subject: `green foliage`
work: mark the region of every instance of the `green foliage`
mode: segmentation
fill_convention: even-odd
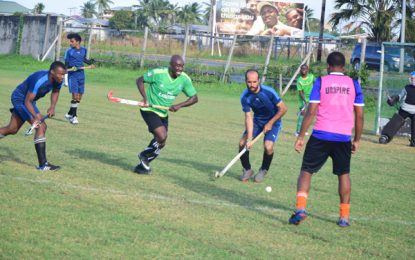
[[[95,0],[90,0],[88,1],[83,3],[83,6],[81,6],[81,12],[83,17],[88,18],[92,18],[98,14],[96,10],[96,5],[94,1]]]
[[[22,37],[24,22],[24,14],[20,14],[19,17],[19,24],[18,35],[16,43],[16,48],[15,52],[16,54],[20,54],[20,50]]]
[[[369,72],[367,64],[363,63],[361,66],[360,72],[359,70],[355,70],[353,66],[351,65],[348,66],[347,65],[345,74],[348,75],[354,79],[359,79],[360,77],[360,83],[362,87],[367,87],[369,84]]]
[[[42,14],[45,7],[46,6],[42,3],[37,3],[34,7],[32,11],[34,15]]]
[[[134,21],[134,16],[133,12],[124,10],[120,10],[115,12],[113,17],[109,20],[111,28],[119,30],[124,29],[134,29],[135,26]]]
[[[398,7],[400,0],[389,0],[367,1],[343,0],[335,0],[335,9],[340,11],[334,13],[330,21],[335,27],[342,21],[349,22],[348,27],[352,29],[359,27],[368,32],[372,41],[380,42],[389,41],[393,38],[394,34],[392,27],[395,17],[400,13],[400,9]]]

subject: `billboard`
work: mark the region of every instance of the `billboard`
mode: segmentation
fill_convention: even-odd
[[[304,37],[304,3],[297,2],[249,0],[220,0],[217,2],[216,25],[216,32],[223,34],[231,34],[255,36],[272,36],[270,35],[285,37]]]

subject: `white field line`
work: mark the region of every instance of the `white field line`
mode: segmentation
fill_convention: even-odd
[[[53,185],[61,188],[75,190],[80,190],[105,194],[111,194],[119,196],[143,198],[147,198],[155,200],[166,201],[172,202],[177,204],[186,203],[202,205],[208,205],[226,207],[241,208],[258,211],[269,212],[277,212],[287,214],[292,212],[286,210],[267,207],[257,207],[245,205],[241,205],[215,200],[208,201],[206,200],[198,200],[176,197],[169,197],[163,195],[139,192],[141,193],[131,193],[123,191],[111,189],[103,189],[83,186],[79,185],[65,184],[48,180],[37,180],[21,177],[8,176],[0,174],[0,177],[12,179],[17,181],[43,185]],[[361,222],[375,222],[388,223],[411,226],[415,225],[415,221],[396,220],[383,218],[361,217],[351,217],[350,220]],[[329,218],[337,219],[338,215],[330,215]],[[312,215],[322,217],[321,215],[311,214]]]

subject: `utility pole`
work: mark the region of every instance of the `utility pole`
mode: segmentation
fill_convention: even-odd
[[[406,0],[403,0],[402,3],[402,13],[401,32],[401,43],[404,44],[405,42],[405,36],[406,18]],[[401,46],[400,51],[400,62],[399,71],[401,74],[404,70],[404,66],[405,60],[404,50],[403,46]]]
[[[325,12],[326,0],[322,0],[321,16],[320,23],[320,30],[318,43],[317,60],[319,62],[321,62],[322,50],[323,35],[324,31],[325,16]]]

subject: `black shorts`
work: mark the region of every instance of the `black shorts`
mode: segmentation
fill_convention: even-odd
[[[306,146],[302,164],[301,169],[302,170],[310,173],[314,173],[319,171],[329,157],[333,158],[332,159],[333,165],[333,174],[340,175],[350,173],[351,149],[351,142],[344,142],[328,141],[319,139],[311,136]]]
[[[161,126],[165,126],[167,132],[168,128],[168,117],[161,117],[155,113],[150,111],[144,111],[140,110],[142,117],[146,123],[148,127],[148,131],[152,133],[157,128]]]

